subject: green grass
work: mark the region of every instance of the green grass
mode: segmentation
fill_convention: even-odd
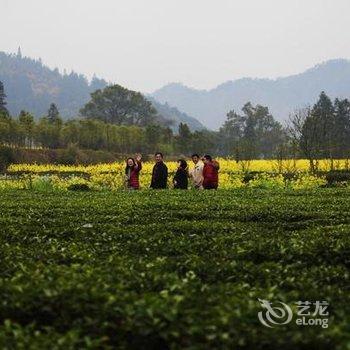
[[[152,349],[350,349],[350,191],[346,189],[322,189],[312,192],[253,190],[246,190],[203,192],[154,191],[103,193],[9,191],[0,192],[0,349],[76,349],[99,348]],[[297,326],[294,322],[270,329],[260,324],[257,315],[261,308],[257,298],[284,302],[292,306],[295,301],[329,301],[329,327],[324,329],[319,326]]]

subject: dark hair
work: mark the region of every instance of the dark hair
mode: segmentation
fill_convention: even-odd
[[[130,168],[136,167],[135,166],[136,164],[134,158],[130,157],[128,159],[127,157],[126,163],[125,174],[128,174],[129,167]],[[131,167],[128,165],[128,161],[131,160],[133,161],[133,166]]]
[[[180,162],[180,167],[185,170],[185,168],[186,170],[188,166],[186,161],[183,159],[178,159],[179,164]]]
[[[205,155],[204,158],[205,159],[209,161],[212,161],[212,157],[209,155]]]
[[[155,156],[160,155],[163,159],[163,153],[161,152],[157,152],[156,151]]]
[[[199,155],[200,154],[195,153],[193,154],[192,154],[191,158],[195,157],[200,158]]]

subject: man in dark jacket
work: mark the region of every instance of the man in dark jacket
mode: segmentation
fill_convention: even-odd
[[[152,178],[150,187],[154,189],[163,189],[167,188],[168,169],[167,168],[163,161],[163,155],[160,151],[155,154],[155,160],[156,162],[153,168],[152,174]]]

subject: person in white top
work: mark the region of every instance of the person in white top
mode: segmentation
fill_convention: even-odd
[[[203,169],[204,165],[200,158],[198,154],[193,154],[191,157],[194,164],[194,167],[190,170],[189,174],[192,180],[193,186],[196,189],[203,189],[202,183],[203,181]]]

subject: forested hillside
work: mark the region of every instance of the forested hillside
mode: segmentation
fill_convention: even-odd
[[[4,84],[7,97],[8,108],[12,115],[17,115],[24,109],[30,112],[37,117],[44,115],[47,111],[50,104],[54,103],[59,107],[61,116],[65,118],[76,116],[79,110],[88,100],[92,92],[107,85],[106,81],[102,79],[94,78],[89,83],[85,76],[74,72],[61,74],[58,69],[52,70],[43,64],[40,60],[36,60],[26,57],[22,57],[20,52],[16,55],[10,55],[0,51],[0,80]]]
[[[37,118],[46,114],[51,102],[58,106],[61,116],[65,119],[77,117],[80,109],[88,102],[91,93],[98,89],[102,89],[107,86],[107,81],[94,77],[90,83],[84,75],[73,72],[68,73],[66,72],[61,73],[57,68],[53,70],[44,65],[40,60],[35,60],[27,57],[23,57],[20,51],[15,55],[11,55],[0,51],[0,81],[4,83],[5,92],[7,96],[7,107],[12,115],[19,115],[21,110],[25,110],[29,112]],[[205,127],[197,120],[181,112],[176,108],[151,100],[154,106],[162,117],[170,122],[171,128],[176,131],[180,122],[187,123],[191,130],[199,130]]]

